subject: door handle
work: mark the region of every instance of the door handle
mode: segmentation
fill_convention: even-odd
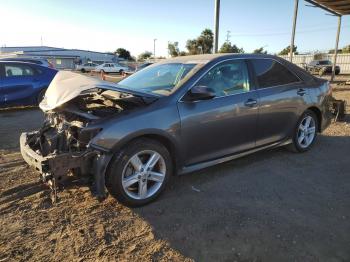
[[[249,99],[245,102],[245,106],[252,107],[257,104],[257,100],[253,99]]]
[[[306,90],[302,89],[298,89],[297,94],[300,96],[302,96],[306,94]]]

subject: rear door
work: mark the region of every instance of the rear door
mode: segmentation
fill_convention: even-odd
[[[34,90],[34,86],[38,81],[36,78],[36,73],[35,69],[28,64],[14,63],[3,63],[3,76],[1,86],[2,106],[21,105],[26,105],[31,104],[33,99],[32,97]]]
[[[258,91],[259,112],[256,145],[260,146],[283,140],[284,139],[291,136],[292,133],[303,109],[305,108],[306,102],[309,98],[307,91],[299,77],[297,76],[287,68],[276,60],[265,58],[263,59],[251,59],[250,62],[255,73]]]
[[[0,107],[2,106],[4,99],[3,83],[4,73],[3,69],[3,65],[4,64],[0,63]]]

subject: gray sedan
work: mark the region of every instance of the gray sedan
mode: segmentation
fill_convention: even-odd
[[[321,132],[330,124],[331,114],[329,108],[331,89],[327,81],[314,77],[302,69],[278,57],[266,55],[230,54],[179,57],[154,64],[115,84],[97,81],[84,76],[66,72],[59,72],[48,89],[44,100],[40,106],[47,116],[41,129],[35,132],[21,134],[21,151],[25,160],[39,171],[43,180],[56,187],[70,173],[93,177],[96,195],[101,198],[106,197],[105,188],[122,203],[131,206],[139,206],[151,202],[164,190],[170,176],[194,171],[250,154],[260,150],[281,146],[287,146],[295,152],[305,152],[312,147],[316,139],[317,133]]]

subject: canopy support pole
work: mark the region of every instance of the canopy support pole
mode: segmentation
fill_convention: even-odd
[[[298,10],[298,4],[299,0],[295,0],[294,12],[293,23],[292,34],[291,38],[290,51],[290,62],[292,62],[293,58],[294,43],[295,35],[296,26]]]
[[[338,50],[339,39],[341,26],[341,18],[343,17],[339,16],[338,17],[338,25],[336,39],[335,47],[334,52],[333,61],[332,70],[331,81],[333,81],[335,76],[335,69],[337,60]]]

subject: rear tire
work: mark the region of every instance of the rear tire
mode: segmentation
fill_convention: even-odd
[[[83,67],[81,70],[82,73],[85,73],[86,71]]]
[[[165,188],[170,176],[172,175],[173,166],[170,154],[166,147],[157,141],[149,139],[139,139],[132,142],[126,146],[113,157],[106,173],[106,186],[111,195],[126,206],[135,207],[145,205],[151,202],[157,198]]]
[[[316,139],[317,135],[318,125],[319,125],[317,117],[314,112],[310,110],[306,110],[303,114],[298,121],[296,126],[293,132],[292,143],[288,147],[291,151],[296,152],[305,152],[309,150],[313,145]]]

